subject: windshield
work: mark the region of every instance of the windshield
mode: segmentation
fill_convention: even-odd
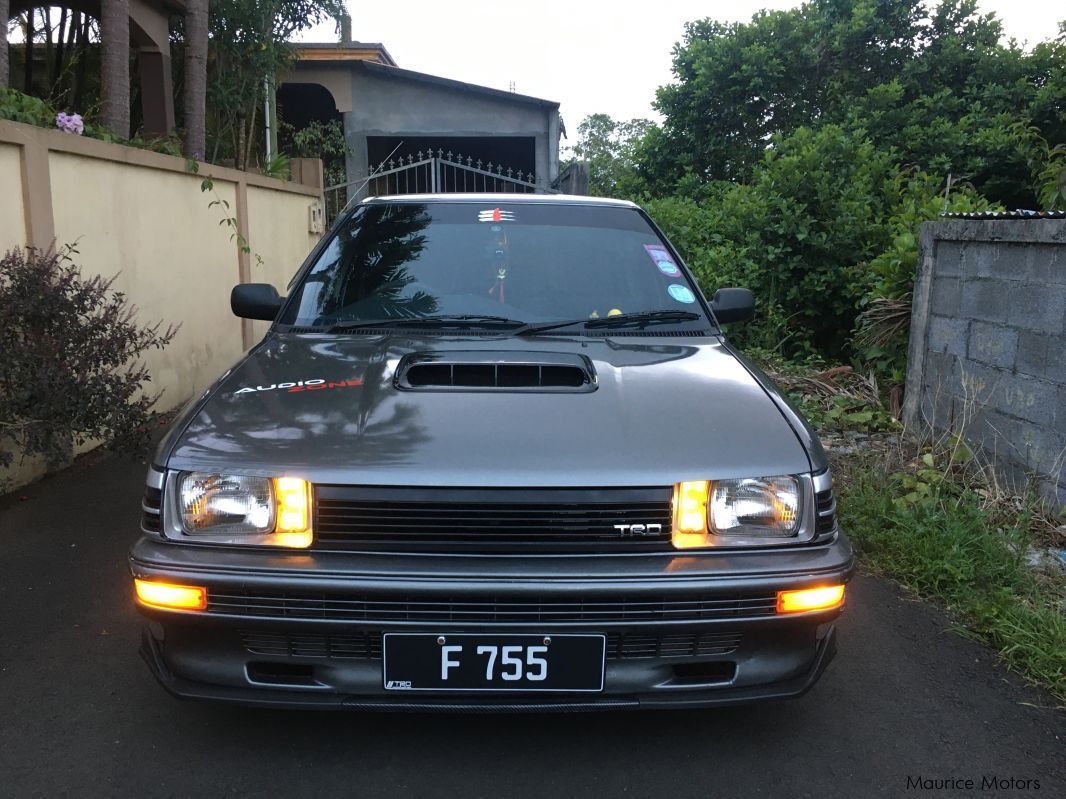
[[[690,328],[705,319],[693,286],[643,215],[634,208],[556,204],[442,202],[422,203],[366,203],[342,226],[295,290],[280,323],[304,326],[331,326],[345,323],[446,316],[490,316],[525,323],[601,319],[616,315],[660,311],[693,311],[698,321],[665,321]]]

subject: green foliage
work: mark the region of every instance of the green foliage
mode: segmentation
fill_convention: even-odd
[[[748,358],[758,364],[787,396],[814,428],[821,433],[846,431],[865,433],[876,433],[900,430],[900,423],[882,403],[876,380],[870,376],[858,373],[849,366],[830,367],[817,357],[809,357],[800,362],[784,358],[775,352],[757,348],[747,348],[746,353]]]
[[[945,187],[939,178],[914,169],[900,170],[892,152],[878,149],[862,131],[827,124],[817,129],[800,128],[792,136],[775,138],[747,183],[681,181],[688,195],[646,200],[647,208],[682,253],[708,295],[723,286],[738,285],[754,290],[758,304],[756,321],[731,332],[741,346],[775,350],[794,359],[816,354],[829,359],[853,359],[872,366],[889,384],[903,384],[910,315],[910,297],[917,265],[920,224],[948,211],[968,212],[997,208],[964,183]]]
[[[1044,168],[1040,171],[1039,182],[1039,187],[1041,207],[1046,210],[1066,210],[1066,144],[1061,144],[1048,149]]]
[[[616,197],[628,195],[637,189],[636,171],[637,145],[654,125],[647,119],[633,119],[626,121],[616,121],[606,114],[589,115],[578,126],[578,141],[573,147],[574,158],[589,162],[590,194],[597,196]]]
[[[674,50],[675,83],[659,89],[656,106],[666,117],[661,131],[654,131],[639,146],[638,174],[653,193],[673,193],[687,175],[701,182],[725,179],[747,181],[758,171],[770,136],[788,136],[803,127],[831,124],[863,132],[879,152],[895,151],[898,162],[946,178],[948,174],[969,181],[983,196],[1011,207],[1034,207],[1036,177],[1044,166],[1031,161],[1032,131],[1054,146],[1066,140],[1066,45],[1061,41],[1041,43],[1028,53],[1013,43],[1000,44],[1001,25],[994,15],[979,15],[975,0],[944,0],[931,8],[916,0],[814,0],[795,9],[757,13],[749,23],[722,24],[709,19],[687,24],[683,41]]]
[[[221,215],[218,224],[230,229],[230,240],[235,243],[240,252],[252,255],[256,260],[257,265],[262,266],[265,262],[260,253],[253,251],[246,237],[241,233],[238,218],[232,213],[230,203],[218,194],[211,176],[207,176],[201,180],[201,193],[211,193],[212,198],[208,203],[208,209],[216,209]],[[188,170],[194,173],[198,172],[198,168]],[[196,166],[196,161],[189,161],[191,165]]]
[[[163,348],[175,336],[175,328],[162,329],[160,324],[141,326],[123,293],[112,291],[113,278],[83,277],[69,256],[76,251],[66,248],[60,253],[18,249],[7,252],[0,261],[0,443],[12,445],[22,457],[42,456],[53,463],[65,460],[74,446],[96,439],[117,443],[146,441],[149,413],[157,398],[143,392],[151,376],[140,359],[147,350]],[[0,465],[8,465],[13,458],[1,448]]]
[[[225,3],[213,3],[209,14],[210,37],[207,103],[209,112],[208,147],[212,163],[223,157],[241,168],[247,167],[257,149],[256,125],[264,89],[264,79],[276,80],[290,63],[294,48],[290,40],[295,35],[329,18],[336,18],[347,12],[344,3],[339,0],[232,0]]]
[[[0,119],[13,121],[51,129],[56,129],[57,110],[45,101],[11,88],[0,89]],[[172,155],[181,155],[181,143],[179,139],[172,137],[149,139],[138,138],[128,139],[116,136],[100,126],[86,120],[83,134],[87,137]]]
[[[0,119],[43,127],[54,128],[56,123],[56,110],[43,100],[25,94],[12,88],[0,88]]]
[[[855,335],[850,352],[862,362],[872,365],[881,376],[898,385],[905,383],[906,362],[912,292],[918,262],[920,226],[922,222],[936,219],[940,213],[995,210],[1000,208],[978,195],[970,185],[943,187],[937,179],[927,174],[913,171],[898,176],[891,212],[885,222],[890,238],[888,246],[868,263],[863,271],[864,289],[859,305]]]
[[[737,333],[744,344],[776,348],[792,355],[818,351],[828,356],[840,356],[855,322],[856,307],[865,287],[862,266],[888,248],[892,239],[887,221],[899,199],[899,178],[891,154],[878,151],[860,132],[850,132],[834,125],[814,130],[802,128],[790,137],[776,139],[747,184],[711,183],[699,188],[699,199],[667,198],[648,202],[649,210],[676,244],[709,295],[722,286],[741,285],[754,290],[758,304],[758,322]]]
[[[829,399],[829,409],[824,408],[824,402],[811,398],[801,397],[797,404],[804,415],[815,429],[821,432],[840,430],[848,430],[867,433],[892,431],[899,429],[900,422],[885,408],[873,405],[865,399],[838,395]]]
[[[1060,700],[1066,701],[1066,620],[1062,585],[1043,579],[1026,565],[1025,556],[1037,542],[1030,531],[1031,508],[988,509],[977,491],[952,478],[946,468],[940,468],[930,453],[924,453],[916,470],[887,474],[879,464],[868,463],[855,468],[842,484],[840,504],[841,521],[858,547],[864,567],[893,577],[919,595],[945,603],[975,634],[995,647],[1008,664],[1049,687]]]
[[[283,180],[288,180],[291,173],[291,166],[289,157],[283,153],[278,152],[271,157],[263,167],[263,173],[267,176]]]
[[[326,123],[314,120],[298,130],[284,121],[279,122],[279,147],[295,157],[308,158],[320,158],[323,162],[326,186],[333,186],[345,183],[347,179],[346,160],[349,153],[349,149],[340,120],[332,120]]]

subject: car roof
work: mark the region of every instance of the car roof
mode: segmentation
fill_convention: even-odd
[[[390,202],[410,202],[427,203],[438,202],[490,204],[506,203],[511,204],[543,204],[613,206],[617,207],[638,208],[636,204],[626,200],[599,197],[557,194],[484,193],[438,193],[436,194],[416,194],[388,195],[365,198],[361,203]]]

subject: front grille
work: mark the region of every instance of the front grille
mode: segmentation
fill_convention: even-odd
[[[161,513],[162,493],[160,489],[152,487],[146,487],[142,502],[142,515],[141,519],[142,527],[145,531],[157,533],[161,531]]]
[[[380,660],[382,656],[382,636],[380,632],[330,635],[310,633],[304,634],[264,631],[240,631],[241,643],[250,654],[274,657],[299,657],[364,660]]]
[[[438,489],[338,486],[315,487],[315,517],[316,545],[322,548],[394,549],[398,551],[511,551],[532,550],[540,553],[554,550],[619,551],[670,550],[673,488],[547,489]]]
[[[735,619],[774,615],[776,611],[776,593],[722,595],[710,597],[599,595],[561,597],[503,596],[483,598],[465,596],[389,597],[327,593],[301,593],[209,588],[207,612],[221,615],[370,622],[529,624],[547,622],[563,624],[576,623],[622,624],[636,622],[676,622]]]
[[[684,632],[661,635],[636,633],[610,634],[607,640],[607,659],[611,659],[688,658],[728,655],[734,652],[740,645],[741,633]]]
[[[382,660],[382,632],[368,632],[334,635],[242,630],[240,636],[242,644],[249,654],[268,657],[301,657],[323,659]],[[740,646],[741,633],[691,632],[662,634],[626,633],[608,633],[606,644],[606,659],[611,660],[626,660],[659,658],[678,659],[730,655]]]
[[[836,504],[832,488],[819,492],[815,495],[816,515],[815,534],[816,538],[829,535],[836,529]]]

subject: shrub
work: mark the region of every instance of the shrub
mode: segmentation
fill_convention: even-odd
[[[789,137],[775,139],[748,183],[682,181],[683,195],[643,201],[682,254],[709,296],[722,286],[737,285],[752,289],[758,301],[756,322],[732,332],[739,345],[771,350],[800,361],[813,355],[834,360],[844,358],[874,369],[881,380],[890,385],[902,385],[909,328],[911,293],[917,266],[920,225],[946,211],[968,212],[998,208],[977,194],[969,184],[956,184],[946,194],[942,178],[913,169],[900,169],[891,152],[876,150],[863,133],[828,125],[816,130],[801,128]]]
[[[30,96],[11,88],[0,88],[0,119],[7,120],[43,127],[54,127],[56,119],[56,110],[46,102],[38,98]]]
[[[649,210],[679,247],[708,294],[727,284],[742,285],[755,291],[759,307],[758,325],[739,333],[742,344],[779,348],[791,356],[817,352],[829,357],[840,357],[854,324],[857,305],[864,288],[862,266],[887,248],[891,240],[887,219],[898,197],[897,167],[891,153],[876,151],[863,134],[829,125],[816,131],[802,128],[787,138],[775,139],[748,184],[712,183],[701,186],[695,199],[670,198],[648,202]]]
[[[969,212],[999,209],[979,195],[966,183],[945,193],[939,179],[921,172],[910,172],[899,175],[895,207],[886,223],[892,239],[886,249],[869,262],[863,276],[866,285],[860,301],[852,352],[859,360],[871,366],[890,384],[901,385],[905,382],[906,362],[913,288],[918,264],[920,228],[923,222],[937,219],[941,212]]]
[[[0,120],[7,120],[52,129],[65,129],[72,133],[67,127],[60,123],[60,118],[65,117],[68,121],[73,117],[77,117],[80,128],[77,132],[87,137],[175,156],[182,156],[181,140],[173,136],[146,139],[140,138],[125,139],[114,135],[104,128],[85,121],[78,114],[68,115],[64,112],[59,112],[47,102],[11,88],[0,89]]]
[[[145,439],[150,411],[159,395],[146,395],[142,389],[152,378],[139,357],[149,349],[162,349],[177,332],[172,326],[162,330],[161,323],[145,326],[136,323],[136,310],[122,293],[111,290],[114,278],[83,278],[68,249],[59,253],[17,249],[7,252],[0,261],[0,445],[0,467],[12,463],[11,445],[20,456],[43,456],[54,465],[68,458],[71,446],[98,439],[113,444],[137,444]]]

